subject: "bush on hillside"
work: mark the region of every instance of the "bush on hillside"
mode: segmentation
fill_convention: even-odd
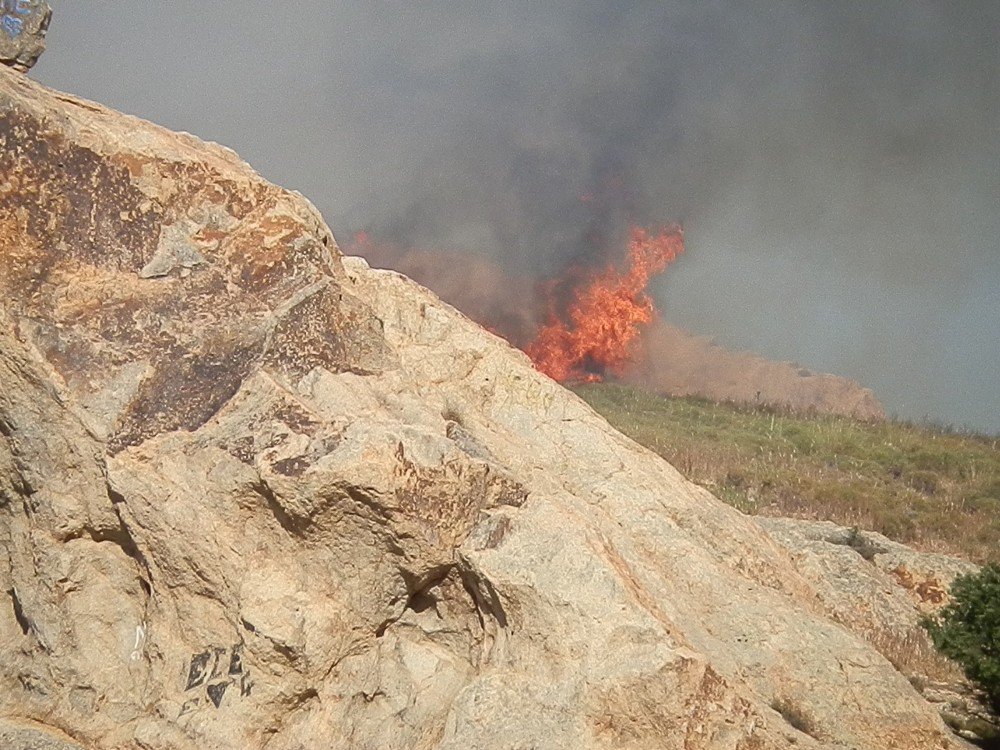
[[[939,613],[936,619],[927,619],[925,624],[937,648],[962,666],[968,678],[981,688],[995,711],[1000,712],[1000,565],[993,563],[982,568],[979,573],[961,576],[954,581],[951,590],[952,602]]]

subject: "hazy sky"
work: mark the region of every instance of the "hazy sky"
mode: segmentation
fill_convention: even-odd
[[[319,207],[342,242],[360,228],[400,243],[489,254],[512,270],[550,273],[571,258],[593,252],[594,231],[610,235],[625,219],[654,224],[682,220],[687,228],[688,252],[656,287],[665,318],[726,344],[857,379],[873,389],[891,413],[1000,432],[1000,3],[995,0],[769,0],[462,2],[440,0],[331,2],[52,0],[55,12],[46,53],[31,74],[44,83],[232,147],[269,179],[305,193]]]

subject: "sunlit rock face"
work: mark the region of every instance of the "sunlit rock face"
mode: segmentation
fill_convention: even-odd
[[[0,732],[56,747],[173,749],[424,748],[938,748],[958,747],[934,711],[876,649],[838,623],[816,584],[760,526],[683,479],[672,467],[611,429],[580,400],[534,370],[526,357],[404,277],[341,256],[321,218],[304,198],[266,183],[231,152],[42,88],[10,70],[0,72],[0,604]]]

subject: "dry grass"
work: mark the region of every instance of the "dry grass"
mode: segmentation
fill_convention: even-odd
[[[961,667],[943,655],[935,648],[927,633],[922,629],[908,630],[901,638],[898,633],[885,631],[863,633],[862,636],[902,674],[911,680],[919,691],[927,683],[952,684],[961,684],[966,682]]]
[[[867,423],[836,416],[795,414],[772,409],[716,404],[693,398],[665,398],[638,389],[612,384],[578,386],[575,390],[618,429],[664,457],[690,478],[743,512],[827,520],[876,531],[920,549],[955,554],[977,562],[1000,561],[1000,451],[997,438],[959,434],[945,429],[892,421]]]

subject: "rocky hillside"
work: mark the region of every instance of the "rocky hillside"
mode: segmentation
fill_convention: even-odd
[[[614,431],[580,399],[534,371],[525,357],[408,279],[343,256],[308,201],[263,181],[233,153],[37,86],[19,74],[0,69],[0,516],[0,737],[14,746],[143,750],[350,748],[638,748],[938,750],[963,746],[901,672],[859,631],[878,601],[838,594],[822,564],[689,482],[660,458]]]

